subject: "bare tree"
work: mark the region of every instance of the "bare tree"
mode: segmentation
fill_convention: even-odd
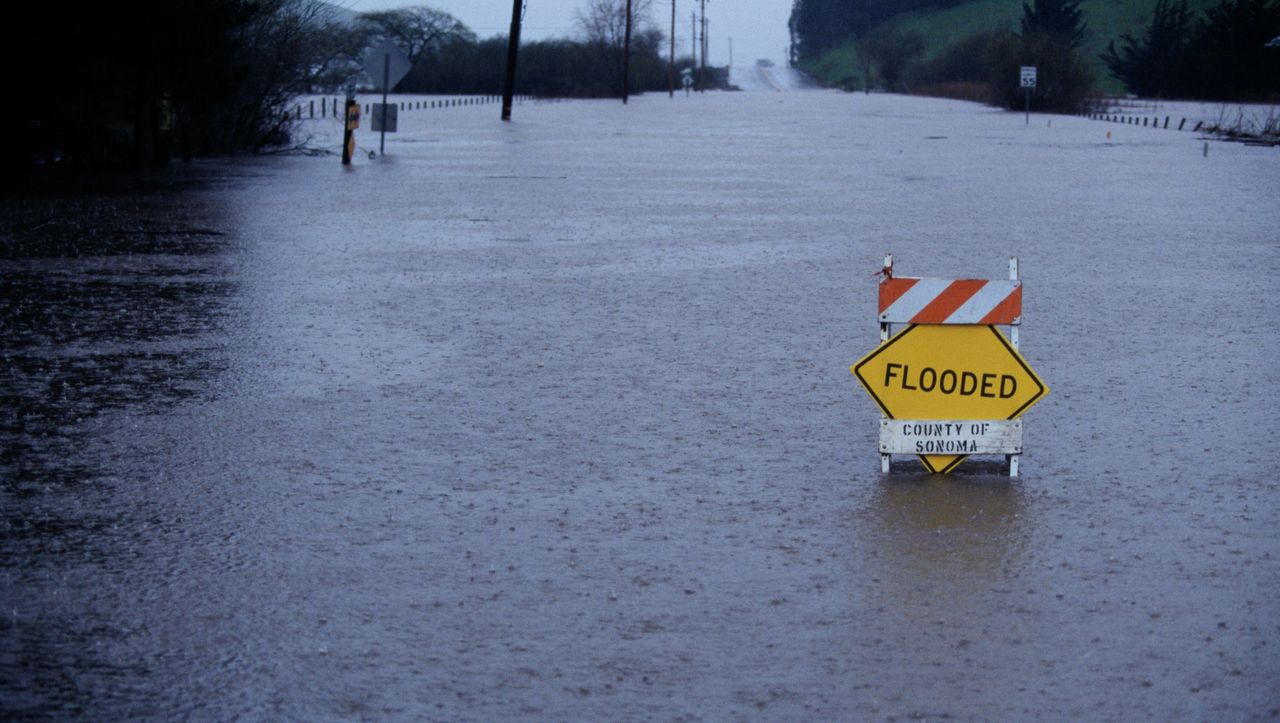
[[[283,142],[288,138],[291,123],[287,109],[298,94],[312,91],[319,84],[329,79],[354,49],[347,40],[347,28],[330,13],[330,6],[316,0],[260,0],[247,22],[238,28],[233,39],[238,54],[233,63],[244,70],[232,96],[206,113],[227,116],[221,122],[211,125],[211,133],[221,137],[210,142],[216,146],[258,149]]]
[[[613,86],[620,89],[625,103],[628,92],[628,60],[625,47],[627,40],[628,19],[627,14],[628,0],[589,0],[585,10],[579,9],[576,13],[576,21],[585,38],[585,44],[600,56],[600,62],[614,77]],[[630,0],[632,35],[648,32],[660,32],[653,28],[649,20],[649,11],[653,0]]]
[[[474,43],[477,37],[467,26],[448,13],[423,6],[362,14],[359,22],[375,36],[391,40],[405,53],[412,64],[429,55],[437,52],[446,45],[460,41]]]
[[[589,0],[586,9],[576,10],[576,21],[587,43],[609,48],[622,49],[625,38],[627,0]],[[632,0],[632,22],[637,28],[650,25],[649,15],[653,0]]]

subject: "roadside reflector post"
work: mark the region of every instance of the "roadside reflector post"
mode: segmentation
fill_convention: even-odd
[[[892,454],[916,454],[930,473],[945,474],[955,469],[969,454],[1004,455],[1010,476],[1019,476],[1023,426],[1019,417],[1049,391],[1019,352],[1022,317],[1022,285],[1017,257],[1009,258],[1008,280],[919,278],[895,276],[892,255],[887,254],[880,272],[878,311],[880,344],[849,369],[882,412],[879,447],[882,473],[889,473]],[[999,325],[1008,328],[1008,336],[1000,332]],[[893,326],[905,326],[895,335]]]

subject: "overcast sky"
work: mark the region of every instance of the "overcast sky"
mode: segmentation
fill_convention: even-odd
[[[715,65],[724,65],[729,63],[729,38],[732,37],[734,65],[752,64],[757,58],[767,58],[780,63],[784,62],[788,41],[787,24],[792,0],[707,0],[708,35],[710,47],[708,62]],[[507,33],[510,25],[512,0],[424,0],[420,2],[400,0],[334,0],[338,4],[359,12],[418,5],[424,5],[448,12],[463,22],[482,38]],[[524,39],[575,36],[574,12],[584,6],[587,0],[528,0],[522,35]],[[677,55],[688,55],[691,43],[691,14],[699,7],[699,0],[676,0],[676,25]],[[671,0],[652,0],[652,19],[666,33],[670,27]]]

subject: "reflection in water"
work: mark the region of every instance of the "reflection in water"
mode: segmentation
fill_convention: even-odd
[[[1024,502],[1021,485],[1003,476],[934,476],[907,478],[884,479],[871,501],[867,516],[878,557],[886,567],[884,578],[900,583],[905,591],[927,589],[952,595],[971,591],[986,591],[1013,566],[1017,566],[1027,543],[1028,532],[1022,512]]]
[[[224,236],[219,215],[182,193],[159,193],[5,201],[0,206],[0,461],[0,717],[83,715],[102,703],[104,681],[144,679],[146,665],[128,652],[146,621],[116,611],[136,609],[134,596],[153,594],[157,578],[137,582],[133,568],[161,521],[144,513],[149,477],[119,479],[109,467],[122,453],[105,443],[113,426],[160,413],[185,400],[209,394],[223,363],[219,347],[230,289],[223,266]]]
[[[26,205],[12,200],[0,212],[0,338],[4,339],[0,377],[0,467],[8,494],[24,494],[85,479],[93,475],[80,452],[84,424],[108,410],[131,409],[143,413],[192,396],[219,365],[207,347],[209,334],[219,329],[228,286],[216,270],[222,232],[212,228],[207,218],[183,218],[170,207],[99,198],[46,200]]]

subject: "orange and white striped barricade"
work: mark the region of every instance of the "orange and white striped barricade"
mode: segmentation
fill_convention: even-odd
[[[915,278],[894,276],[892,254],[885,256],[879,288],[880,345],[850,368],[882,412],[880,447],[882,473],[889,473],[892,454],[917,454],[930,473],[949,473],[970,454],[1004,454],[1011,476],[1018,476],[1023,427],[1019,417],[1049,391],[1019,352],[1019,329],[1022,322],[1022,285],[1016,256],[1009,261],[1009,280]],[[1009,328],[1007,338],[998,328]]]

